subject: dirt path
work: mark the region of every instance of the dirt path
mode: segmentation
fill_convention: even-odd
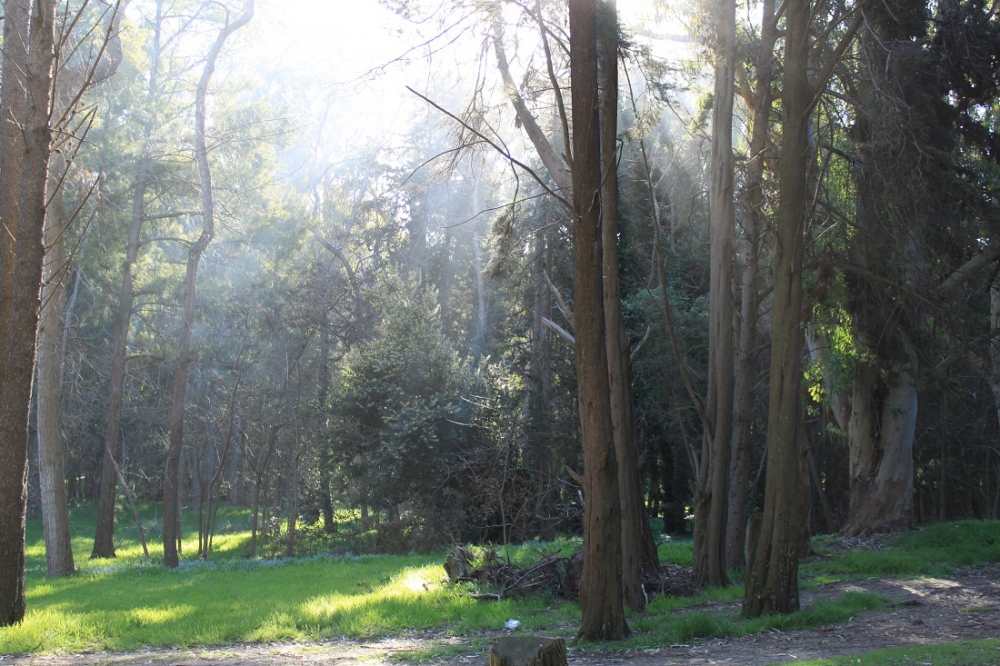
[[[821,586],[817,591],[803,594],[803,605],[809,605],[820,599],[836,597],[850,590],[877,592],[894,602],[889,610],[863,613],[846,624],[819,629],[769,633],[733,639],[719,639],[688,645],[665,646],[654,650],[622,652],[599,652],[569,648],[570,665],[601,666],[616,664],[635,664],[642,666],[729,664],[744,666],[761,666],[803,659],[867,652],[878,648],[1000,637],[1000,567],[968,571],[946,579],[865,580]],[[457,654],[430,662],[454,666],[489,663],[485,655],[454,639],[423,636],[366,642],[341,640],[303,644],[255,645],[35,657],[0,657],[0,666],[62,666],[84,664],[115,666],[157,665],[166,666],[306,665],[367,666],[395,663],[407,653],[451,646]],[[728,605],[712,604],[704,609],[723,610]]]

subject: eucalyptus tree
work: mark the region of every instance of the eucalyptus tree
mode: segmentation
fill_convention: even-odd
[[[599,267],[603,267],[601,229],[602,161],[598,90],[597,0],[572,0],[569,6],[573,125],[574,283],[574,320],[577,375],[584,460],[584,495],[587,502],[584,520],[584,568],[580,588],[582,618],[579,636],[589,639],[619,640],[628,634],[622,603],[621,505],[618,490],[618,468],[611,410],[604,300],[604,282]]]
[[[735,37],[736,5],[735,0],[717,0],[713,5],[713,17],[715,62],[712,127],[710,214],[710,277],[708,393],[706,403],[706,421],[698,473],[694,510],[694,579],[701,584],[727,585],[727,515],[729,508],[730,445],[733,436],[734,400],[734,350],[732,290],[735,228],[733,147],[732,142],[735,87],[736,45]]]
[[[784,6],[785,19],[782,91],[780,186],[773,263],[772,335],[767,445],[767,477],[760,532],[747,548],[752,553],[748,563],[743,612],[747,616],[791,612],[798,609],[798,563],[802,519],[801,508],[800,445],[802,354],[801,310],[803,299],[802,276],[810,173],[814,155],[810,139],[810,119],[815,106],[841,56],[851,44],[860,25],[860,14],[856,8],[836,7],[825,32],[831,32],[853,14],[849,27],[842,31],[834,49],[819,49],[810,39],[816,12],[810,0],[793,0]],[[817,67],[818,73],[810,78],[810,66]]]
[[[5,295],[0,302],[0,374],[4,379],[0,387],[0,528],[5,536],[0,542],[0,627],[21,622],[25,612],[24,581],[24,551],[29,407],[36,350],[35,342],[39,312],[44,248],[43,235],[52,131],[50,124],[53,70],[56,56],[55,24],[56,2],[37,0],[33,3],[11,0],[5,3],[5,39],[4,68],[0,98],[4,112],[3,153],[0,169],[5,184],[0,195],[0,216],[6,231],[0,250],[0,291]]]
[[[848,329],[854,349],[839,351],[855,359],[849,389],[829,390],[832,412],[849,445],[850,511],[843,531],[851,535],[903,529],[913,522],[914,454],[921,390],[958,359],[969,357],[970,343],[955,343],[970,336],[959,303],[977,303],[968,291],[984,289],[985,267],[1000,257],[997,241],[995,191],[981,174],[996,165],[995,136],[985,112],[997,102],[1000,79],[985,63],[1000,41],[1000,30],[995,17],[976,3],[947,3],[936,8],[918,0],[867,11],[855,71],[842,84],[852,102],[854,129],[840,156],[848,159],[853,188],[853,230],[845,234],[846,267],[843,279],[849,291],[840,325]],[[823,339],[810,345],[822,357]],[[945,358],[928,364],[931,355]],[[980,317],[988,316],[983,302]]]

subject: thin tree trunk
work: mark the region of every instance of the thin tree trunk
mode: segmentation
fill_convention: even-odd
[[[529,392],[528,405],[536,480],[537,494],[534,510],[540,536],[544,540],[550,540],[556,535],[552,518],[555,488],[553,454],[554,448],[549,429],[550,407],[550,396],[547,392],[551,370],[551,333],[542,320],[551,314],[551,292],[545,279],[550,254],[547,241],[547,236],[543,230],[537,230],[534,235],[533,280],[533,316],[529,373]]]
[[[14,99],[25,91],[25,97],[7,108],[7,78],[3,79],[3,103],[11,116],[6,117],[24,135],[20,150],[6,151],[17,144],[4,141],[3,170],[14,161],[20,160],[21,167],[18,185],[8,182],[0,199],[0,218],[6,227],[5,236],[13,231],[14,245],[3,248],[13,252],[2,257],[4,283],[0,283],[0,291],[7,293],[0,316],[4,326],[0,340],[0,447],[0,553],[0,627],[20,623],[25,613],[24,579],[26,486],[29,416],[35,356],[43,257],[43,232],[51,139],[51,86],[55,56],[55,3],[50,0],[35,0],[29,13],[27,49],[22,49],[25,5],[11,0],[5,4],[5,22],[11,21],[10,42],[5,41],[4,65],[24,72],[25,82],[13,77]],[[9,180],[11,172],[4,170],[4,181]],[[16,191],[18,206],[11,206]]]
[[[579,637],[587,639],[619,640],[628,633],[622,602],[621,557],[621,514],[609,393],[602,273],[601,204],[600,196],[602,172],[598,110],[597,0],[569,0],[574,158],[573,164],[574,221],[574,312],[578,397],[584,455],[584,489],[586,504],[584,523],[584,568],[580,591],[582,619]]]
[[[735,86],[735,0],[716,0],[715,19],[716,56],[712,140],[712,172],[710,196],[710,278],[708,394],[706,404],[709,427],[704,434],[694,511],[694,550],[693,577],[698,584],[729,585],[726,570],[726,532],[729,495],[730,447],[733,436],[732,424],[734,407],[732,266],[734,255],[734,226],[732,126]]]
[[[67,260],[63,238],[66,229],[64,195],[58,184],[67,167],[62,153],[52,156],[49,186],[53,192],[47,212],[43,239],[47,248],[43,270],[41,297],[42,306],[38,331],[37,352],[38,379],[36,416],[43,533],[45,543],[47,576],[71,575],[75,570],[69,523],[69,515],[65,484],[65,462],[62,426],[62,341],[65,324],[65,274]]]
[[[802,335],[800,325],[807,175],[809,163],[808,122],[813,96],[808,80],[810,6],[808,0],[787,0],[785,6],[786,24],[785,35],[784,88],[782,94],[782,148],[780,168],[780,194],[775,246],[770,387],[767,444],[767,475],[761,532],[747,570],[743,613],[750,618],[766,614],[795,612],[799,607],[798,580],[800,459],[797,422],[801,415],[800,403]]]
[[[739,354],[734,381],[734,418],[730,451],[730,483],[726,532],[726,568],[733,569],[745,567],[747,510],[751,451],[752,392],[758,316],[758,280],[762,233],[766,220],[763,191],[764,156],[768,146],[772,100],[771,86],[774,75],[772,60],[777,31],[774,21],[774,0],[764,0],[762,11],[762,30],[760,48],[757,58],[756,98],[753,105],[752,123],[746,191],[749,222],[749,237],[747,241],[747,258],[743,273],[739,325]]]
[[[68,260],[65,247],[67,228],[71,220],[66,219],[64,194],[61,185],[67,170],[68,141],[63,141],[62,149],[53,153],[49,173],[50,202],[47,211],[44,231],[46,254],[43,270],[41,319],[38,334],[38,395],[37,424],[42,514],[48,576],[72,574],[75,569],[72,552],[65,484],[65,461],[62,431],[62,381],[66,334],[65,276],[68,272]],[[105,24],[107,30],[102,48],[96,62],[87,61],[71,68],[65,66],[59,71],[53,118],[63,125],[80,95],[96,81],[104,81],[118,70],[123,55],[118,27],[119,4],[106,8]]]
[[[164,476],[164,564],[169,567],[178,567],[178,542],[180,538],[180,465],[184,437],[183,433],[191,335],[196,297],[197,274],[201,256],[215,235],[214,199],[206,136],[206,124],[208,87],[215,69],[216,62],[228,37],[247,24],[254,14],[254,0],[248,0],[246,8],[242,14],[222,29],[208,55],[197,90],[195,109],[195,154],[199,169],[202,203],[202,230],[200,236],[189,249],[185,281],[183,311],[171,400],[171,412],[166,465]]]
[[[133,306],[134,288],[133,268],[138,257],[145,214],[145,193],[149,187],[153,132],[156,122],[154,103],[159,90],[159,74],[164,0],[156,0],[152,42],[150,57],[151,66],[146,98],[147,118],[143,127],[142,149],[137,165],[132,201],[131,216],[121,287],[112,330],[110,383],[102,462],[94,543],[91,558],[115,558],[114,539],[117,469],[113,453],[118,449],[124,401],[128,337]]]

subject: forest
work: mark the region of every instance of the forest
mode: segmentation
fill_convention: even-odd
[[[456,545],[517,544],[577,538],[583,556],[578,637],[618,641],[650,600],[644,580],[659,569],[663,539],[691,538],[691,578],[696,587],[743,584],[741,612],[747,618],[800,611],[799,564],[819,534],[863,539],[953,520],[996,521],[1000,502],[1000,5],[996,0],[649,0],[394,0],[353,10],[297,0],[3,0],[0,116],[0,627],[25,618],[26,529],[41,520],[47,577],[69,576],[80,569],[78,536],[96,561],[115,559],[125,529],[159,567],[212,558],[232,510],[245,511],[244,559],[437,552]]]

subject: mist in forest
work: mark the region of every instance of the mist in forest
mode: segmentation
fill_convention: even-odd
[[[639,608],[642,569],[656,568],[654,540],[661,534],[693,535],[697,583],[727,584],[727,572],[792,554],[812,534],[896,531],[930,519],[995,518],[1000,504],[1000,345],[998,117],[1000,21],[983,3],[909,0],[866,8],[846,0],[681,3],[571,0],[384,0],[348,4],[326,0],[73,0],[66,2],[11,0],[5,5],[1,177],[0,218],[12,221],[0,247],[4,449],[11,489],[28,458],[28,514],[45,516],[49,573],[73,571],[65,507],[94,506],[94,558],[115,556],[115,507],[138,519],[137,503],[162,501],[163,562],[210,556],[221,502],[251,508],[250,557],[280,557],[325,552],[409,552],[462,543],[513,542],[590,533],[587,511],[610,511],[622,542],[618,597]],[[748,569],[748,613],[792,611],[798,588],[757,590],[767,571]],[[179,552],[181,514],[198,514],[198,553]],[[594,460],[612,462],[598,487]],[[767,539],[746,536],[756,519]]]

